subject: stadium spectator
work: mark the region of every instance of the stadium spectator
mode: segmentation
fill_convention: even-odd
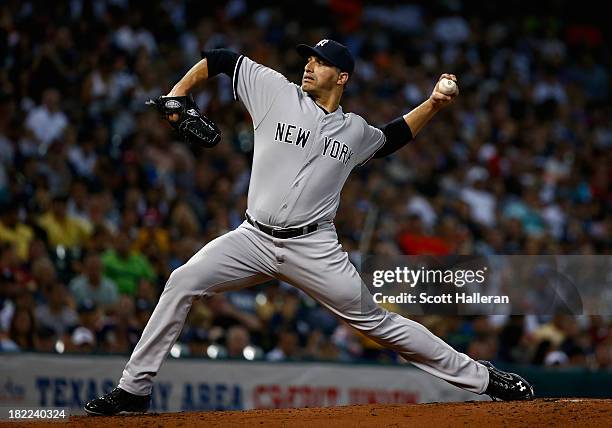
[[[55,352],[55,348],[57,341],[57,337],[54,330],[48,327],[42,326],[36,329],[34,340],[34,345],[36,352],[42,352],[51,353]]]
[[[96,349],[96,342],[94,334],[91,330],[86,327],[79,326],[75,329],[70,337],[69,345],[67,349],[69,352],[86,353],[90,353]]]
[[[58,281],[57,269],[49,257],[42,257],[33,262],[31,269],[33,287],[39,292],[44,294],[53,288],[54,284]]]
[[[5,243],[9,243],[13,245],[17,255],[22,262],[27,261],[29,256],[29,247],[34,235],[32,228],[19,220],[19,206],[13,202],[7,202],[0,206],[0,242]]]
[[[149,262],[144,255],[135,250],[131,250],[131,240],[126,232],[119,232],[116,236],[113,243],[113,247],[107,250],[102,256],[102,262],[104,266],[104,273],[117,284],[119,292],[123,294],[135,295],[138,289],[138,284],[140,280],[145,279],[150,280],[154,279],[154,272]]]
[[[277,334],[278,339],[277,344],[271,351],[267,353],[266,358],[269,361],[294,360],[300,358],[299,339],[298,334],[293,330],[286,329]]]
[[[67,207],[68,195],[58,195],[53,198],[50,210],[41,216],[38,223],[46,232],[48,241],[51,246],[62,246],[67,248],[82,247],[86,241],[91,232],[91,226],[67,213]]]
[[[119,296],[116,284],[110,279],[103,275],[103,270],[102,261],[99,254],[95,253],[88,253],[85,257],[83,264],[83,273],[75,277],[70,281],[69,286],[70,291],[77,305],[82,304],[85,300],[90,299],[97,305],[104,308],[116,304]]]
[[[43,92],[40,106],[33,108],[29,113],[25,122],[27,128],[38,142],[37,154],[45,155],[51,143],[61,137],[65,129],[68,125],[68,118],[65,113],[61,110],[60,101],[60,94],[58,90],[54,88],[48,88]],[[27,153],[31,155],[36,153]]]
[[[0,352],[16,352],[20,351],[20,349],[18,345],[11,339],[9,333],[5,331],[1,330],[0,331]]]
[[[43,293],[46,302],[37,306],[35,310],[36,320],[38,325],[49,327],[54,331],[58,337],[61,337],[78,324],[78,316],[75,310],[70,307],[69,302],[69,297],[65,285],[58,281],[54,281],[44,287]]]
[[[251,339],[248,331],[244,326],[236,325],[231,327],[227,330],[225,340],[228,358],[237,359],[245,359],[244,350],[247,346],[251,344]]]
[[[29,351],[34,350],[34,334],[36,330],[36,322],[33,314],[30,308],[22,307],[17,307],[13,315],[9,333],[9,340],[20,350]],[[8,344],[9,351],[12,344]]]

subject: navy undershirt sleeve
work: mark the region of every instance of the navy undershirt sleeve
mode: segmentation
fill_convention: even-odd
[[[410,128],[402,116],[401,116],[386,124],[382,129],[382,130],[386,138],[384,145],[375,153],[374,158],[380,158],[389,155],[393,153],[401,148],[414,138]]]
[[[240,55],[228,49],[214,49],[201,52],[202,58],[207,58],[208,74],[208,78],[211,78],[221,73],[225,74],[231,78],[233,77]]]

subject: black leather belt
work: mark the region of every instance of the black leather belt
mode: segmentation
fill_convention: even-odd
[[[318,228],[318,224],[314,223],[303,227],[293,228],[274,228],[263,224],[253,219],[246,213],[246,220],[252,225],[263,232],[273,237],[284,239],[292,238],[300,236],[316,231]]]

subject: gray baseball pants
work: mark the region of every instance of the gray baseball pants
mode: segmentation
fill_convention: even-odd
[[[455,350],[420,324],[388,311],[374,303],[367,288],[339,244],[333,224],[325,225],[317,231],[296,238],[286,239],[273,238],[245,221],[240,227],[210,242],[199,251],[184,265],[173,271],[132,355],[124,370],[118,386],[131,393],[144,396],[151,393],[154,377],[180,334],[194,298],[250,286],[275,278],[291,284],[311,296],[340,318],[376,342],[393,350],[417,367],[456,386],[478,394],[483,393],[488,385],[488,372],[486,368],[466,355]]]

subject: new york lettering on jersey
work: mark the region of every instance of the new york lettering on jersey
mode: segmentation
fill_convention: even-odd
[[[277,122],[275,136],[274,140],[282,143],[293,144],[303,149],[305,146],[311,133],[311,131],[295,125],[282,122]]]
[[[324,147],[322,152],[323,156],[328,156],[339,161],[345,166],[347,165],[354,153],[347,145],[329,137],[324,137]]]

